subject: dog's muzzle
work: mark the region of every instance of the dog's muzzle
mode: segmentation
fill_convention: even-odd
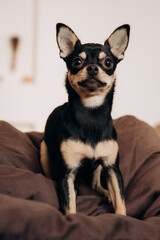
[[[100,80],[94,78],[90,78],[92,79],[85,80],[78,82],[78,84],[79,86],[91,89],[94,89],[92,90],[99,88],[107,86],[106,85],[106,83],[100,81]]]

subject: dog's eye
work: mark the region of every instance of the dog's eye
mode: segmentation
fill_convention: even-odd
[[[108,69],[112,69],[113,67],[113,63],[111,59],[107,57],[107,58],[104,59],[104,64],[103,65]]]
[[[72,65],[74,67],[81,67],[82,63],[83,63],[81,58],[78,57],[74,59]]]

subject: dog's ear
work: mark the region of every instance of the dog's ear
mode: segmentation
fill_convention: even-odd
[[[74,32],[69,27],[64,24],[60,23],[59,22],[56,26],[57,32],[57,43],[60,50],[60,56],[61,58],[65,58],[69,56],[73,51],[77,42],[80,44],[80,41]]]
[[[104,44],[107,45],[109,45],[110,49],[110,50],[115,57],[119,60],[122,60],[124,57],[124,53],[128,45],[129,40],[130,26],[129,27],[128,23],[117,28],[109,37],[105,42]]]

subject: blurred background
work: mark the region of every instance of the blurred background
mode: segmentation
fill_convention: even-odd
[[[160,53],[160,0],[120,0],[83,0],[79,1],[71,0],[0,0],[0,108],[0,119],[7,121],[23,131],[43,131],[47,117],[54,108],[67,100],[67,95],[64,86],[64,82],[66,70],[65,63],[59,57],[59,52],[56,41],[56,23],[61,22],[69,25],[80,39],[82,43],[91,42],[103,43],[114,30],[114,29],[123,24],[127,23],[131,25],[131,32],[129,45],[125,55],[125,59],[117,66],[117,81],[112,114],[114,119],[127,114],[133,115],[147,122],[153,126],[160,122],[160,63],[159,59]]]

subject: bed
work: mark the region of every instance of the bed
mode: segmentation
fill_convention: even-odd
[[[125,195],[127,211],[127,216],[123,216],[114,214],[112,206],[106,201],[105,197],[94,191],[87,185],[80,183],[76,183],[77,203],[77,214],[73,214],[65,216],[60,212],[56,189],[56,182],[45,177],[42,171],[39,160],[39,149],[40,143],[43,137],[43,133],[37,132],[31,132],[25,133],[21,132],[5,121],[0,121],[0,240],[14,239],[39,240],[57,240],[61,239],[66,240],[78,239],[82,240],[131,239],[152,239],[156,240],[160,239],[160,138],[153,128],[146,123],[132,116],[125,116],[118,119],[114,120],[114,125],[117,131],[120,154],[120,167],[124,181]]]

